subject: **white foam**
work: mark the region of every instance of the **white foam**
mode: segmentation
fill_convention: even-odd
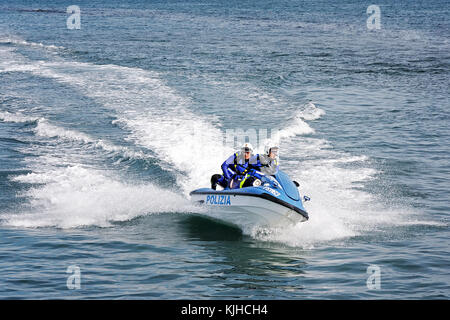
[[[380,172],[373,168],[369,158],[365,156],[353,156],[330,149],[322,149],[323,143],[309,143],[315,138],[309,138],[308,143],[316,148],[312,148],[307,152],[314,155],[313,159],[283,163],[283,169],[290,174],[293,179],[299,182],[302,195],[308,195],[312,200],[304,203],[310,219],[306,222],[282,229],[272,228],[255,228],[246,232],[259,240],[279,242],[289,245],[305,248],[312,248],[331,241],[343,240],[353,237],[381,231],[386,228],[413,225],[440,225],[440,223],[421,219],[420,212],[406,205],[392,204],[395,200],[385,201],[382,196],[365,191],[365,185],[375,179]],[[303,150],[303,138],[291,140],[291,143],[301,147],[292,150]],[[297,159],[302,159],[299,154]]]
[[[186,194],[191,190],[208,184],[210,175],[217,172],[223,159],[233,151],[223,147],[222,132],[211,124],[208,118],[199,115],[189,109],[190,101],[179,95],[162,81],[157,73],[136,68],[130,68],[111,65],[98,65],[60,60],[51,62],[39,62],[29,65],[29,71],[40,76],[48,77],[72,86],[116,113],[118,119],[116,123],[130,131],[129,141],[153,150],[161,160],[170,164],[165,169],[180,172],[178,182]],[[285,229],[251,230],[246,232],[262,240],[277,241],[297,246],[308,247],[323,242],[351,237],[373,231],[383,225],[401,225],[409,222],[413,212],[408,208],[395,208],[381,204],[376,196],[363,190],[364,185],[374,178],[378,172],[371,167],[366,156],[357,156],[335,151],[328,141],[311,137],[315,132],[308,122],[320,119],[326,113],[311,102],[300,108],[275,138],[282,142],[281,154],[289,154],[291,162],[280,162],[283,169],[293,178],[301,183],[301,191],[313,200],[304,204],[310,215],[310,221]],[[41,187],[34,188],[26,195],[32,199],[33,212],[8,217],[8,224],[30,226],[54,225],[61,227],[69,227],[85,225],[107,225],[112,221],[126,220],[144,213],[183,211],[186,207],[185,198],[152,185],[141,185],[133,186],[99,172],[77,166],[53,171],[48,170],[20,177],[17,181],[46,184]],[[48,122],[39,120],[36,133],[40,135],[93,143],[92,138],[81,133],[52,126]]]
[[[207,142],[211,142],[211,128],[209,124],[182,107],[183,101],[150,72],[136,69],[114,66],[98,66],[90,64],[62,62],[40,62],[27,70],[38,75],[53,78],[65,83],[76,86],[88,96],[99,101],[119,114],[118,124],[126,126],[133,132],[129,139],[137,143],[155,150],[161,159],[171,162],[176,170],[187,170],[188,180],[194,176],[187,165],[194,165],[188,160],[189,153],[199,160],[204,156],[198,149],[202,145],[210,151],[215,149]],[[28,162],[35,173],[15,179],[24,183],[38,183],[43,185],[32,189],[24,195],[31,200],[30,209],[18,214],[10,214],[2,216],[8,225],[28,227],[51,226],[66,228],[88,225],[108,226],[111,221],[127,220],[143,214],[163,212],[184,212],[189,206],[186,198],[150,184],[142,184],[132,185],[122,182],[120,178],[107,177],[98,171],[74,165],[80,160],[66,154],[45,154],[47,150],[42,150],[38,159],[33,158]],[[35,130],[37,136],[55,139],[55,141],[74,141],[84,144],[94,144],[106,149],[116,150],[117,147],[95,139],[86,134],[58,126],[44,118],[34,119],[37,123]],[[19,114],[14,115],[6,112],[1,114],[5,120],[22,122],[32,120]],[[200,136],[189,145],[186,140],[186,134],[192,134],[195,138],[196,133]],[[160,107],[165,104],[167,110],[161,111]],[[193,186],[187,185],[186,190],[191,190]],[[149,137],[139,136],[149,133]],[[109,79],[105,84],[102,79]],[[69,167],[61,167],[71,163]],[[50,152],[56,151],[50,148]]]
[[[157,73],[135,68],[122,67],[114,65],[97,65],[86,63],[61,61],[49,63],[40,63],[39,67],[30,71],[41,76],[49,77],[74,86],[88,96],[115,111],[119,117],[116,123],[122,126],[131,132],[129,140],[144,147],[152,149],[157,154],[159,158],[170,164],[166,169],[184,172],[178,178],[178,183],[187,194],[194,188],[207,185],[212,174],[220,171],[220,165],[226,157],[234,151],[230,148],[224,148],[223,133],[206,118],[189,111],[189,101],[179,95],[162,81]],[[303,118],[316,119],[325,113],[311,104],[306,104],[286,127],[276,133],[274,139],[279,140],[289,138],[298,135],[311,134],[315,131],[305,122]]]
[[[16,48],[12,47],[0,47],[0,73],[11,72],[29,72],[36,71],[39,67],[40,62],[32,62],[16,52]]]
[[[12,44],[18,46],[27,46],[37,48],[41,48],[49,50],[58,50],[65,49],[65,48],[61,46],[51,45],[46,45],[42,43],[39,43],[25,40],[16,36],[13,37],[12,36],[8,37],[0,38],[0,44]]]
[[[105,227],[110,226],[113,221],[127,221],[139,216],[158,213],[185,212],[191,210],[191,206],[185,198],[174,192],[162,189],[150,184],[124,183],[118,178],[105,172],[78,166],[72,166],[65,168],[60,168],[50,172],[36,172],[14,178],[14,180],[24,183],[43,184],[32,188],[23,195],[30,199],[30,209],[20,213],[2,215],[3,224],[20,227],[48,227],[71,228],[85,226],[96,226]]]
[[[109,152],[120,153],[127,157],[135,159],[142,159],[152,157],[141,152],[133,151],[128,148],[112,144],[101,139],[95,139],[84,133],[74,130],[67,129],[51,123],[50,121],[43,117],[26,116],[21,113],[11,113],[7,111],[0,111],[0,120],[7,122],[19,123],[30,122],[36,122],[37,124],[34,130],[36,135],[38,136],[50,138],[56,138],[63,140],[76,141],[85,144],[89,144]]]
[[[87,135],[83,133],[73,130],[66,129],[52,124],[47,120],[48,119],[43,118],[38,121],[35,131],[37,135],[47,137],[59,137],[65,139],[84,142],[85,143],[91,143],[95,141]]]
[[[319,108],[312,102],[308,102],[301,107],[297,114],[298,118],[299,117],[309,121],[318,119],[325,115],[326,113],[323,109]]]
[[[161,80],[157,73],[136,68],[123,67],[112,65],[97,65],[86,63],[60,61],[49,63],[41,63],[39,68],[32,71],[33,73],[75,86],[86,95],[114,111],[119,118],[114,122],[132,132],[127,139],[134,143],[152,150],[166,163],[171,164],[165,168],[183,173],[178,176],[178,182],[187,195],[194,188],[209,184],[209,177],[220,169],[220,164],[227,155],[234,151],[223,147],[223,133],[205,118],[190,111],[188,107],[189,101],[181,97]]]
[[[306,121],[316,120],[325,115],[325,111],[315,106],[312,102],[309,102],[302,106],[301,106],[292,119],[280,130],[273,135],[272,140],[279,142],[300,135],[307,135],[314,134],[315,131]]]
[[[363,155],[359,156],[343,156],[339,158],[333,159],[327,159],[323,160],[323,162],[328,163],[346,163],[363,162],[369,160],[369,157],[365,156],[366,155]]]
[[[0,120],[4,121],[5,122],[22,123],[27,122],[33,122],[38,120],[39,119],[38,117],[34,117],[26,116],[20,113],[11,113],[7,111],[0,111]]]

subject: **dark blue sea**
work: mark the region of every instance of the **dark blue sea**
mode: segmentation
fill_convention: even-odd
[[[449,218],[450,206],[450,4],[448,0],[424,1],[233,1],[47,1],[0,1],[0,299],[448,299],[450,295]],[[220,165],[236,148],[242,135],[261,153],[266,136],[280,145],[280,168],[300,184],[300,193],[312,199],[304,204],[310,220],[283,228],[256,225],[251,228],[234,227],[207,218],[190,202],[189,191],[209,185],[210,175],[220,172]],[[380,8],[375,21],[367,10],[371,4]],[[78,5],[80,15],[67,9]]]

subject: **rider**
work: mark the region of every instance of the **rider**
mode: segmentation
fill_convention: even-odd
[[[274,175],[278,172],[279,166],[278,155],[279,147],[275,144],[272,143],[265,146],[265,154],[257,154],[253,156],[250,160],[251,167],[249,171],[252,175],[260,179],[260,176],[258,176],[260,173],[264,175]]]
[[[279,166],[278,163],[278,153],[279,147],[272,143],[265,146],[265,154],[257,154],[252,156],[248,161],[249,165],[246,169],[240,172],[241,174],[234,178],[230,184],[230,188],[242,188],[250,186],[259,186],[264,175],[268,176],[277,174]]]
[[[250,168],[249,160],[253,154],[253,146],[249,143],[245,143],[240,150],[232,155],[223,163],[221,167],[223,172],[223,175],[216,174],[211,177],[211,188],[216,190],[217,183],[224,188],[230,187],[235,188],[243,187],[246,180],[242,181],[248,172]]]

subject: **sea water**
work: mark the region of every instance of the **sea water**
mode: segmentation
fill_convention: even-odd
[[[448,1],[417,2],[377,1],[378,12],[367,10],[370,4],[358,1],[81,1],[37,1],[0,2],[0,299],[338,299],[448,299],[450,294],[448,213],[450,197],[449,138],[450,6]],[[203,218],[189,200],[189,191],[209,185],[210,175],[220,172],[220,165],[238,146],[225,143],[230,133],[243,132],[248,138],[268,135],[280,145],[280,167],[300,184],[300,193],[312,199],[304,204],[310,220],[287,228],[259,227],[240,229]],[[262,152],[262,139],[257,138],[254,147]],[[66,10],[74,4],[79,10]]]

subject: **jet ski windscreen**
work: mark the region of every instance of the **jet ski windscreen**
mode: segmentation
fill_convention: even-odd
[[[296,186],[290,178],[280,170],[279,170],[277,174],[276,173],[276,178],[279,182],[284,190],[287,196],[296,201],[300,200],[300,196],[298,190]]]

